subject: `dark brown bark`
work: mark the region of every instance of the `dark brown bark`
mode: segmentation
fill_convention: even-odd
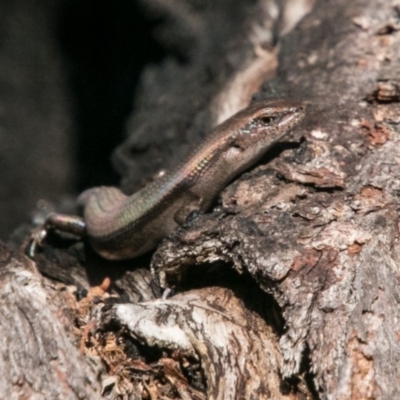
[[[125,172],[123,186],[129,193],[149,174],[180,160],[188,144],[214,124],[245,105],[262,81],[269,79],[254,97],[297,97],[310,104],[306,120],[287,142],[280,145],[261,162],[226,188],[219,198],[222,206],[189,222],[161,244],[154,255],[123,263],[110,263],[100,259],[82,242],[64,250],[53,236],[35,260],[44,274],[90,292],[87,298],[79,301],[56,292],[48,283],[41,288],[52,295],[38,297],[42,303],[10,296],[6,286],[16,262],[4,247],[1,295],[5,297],[8,330],[6,335],[10,348],[18,348],[28,328],[18,329],[19,314],[12,304],[28,302],[33,308],[53,315],[40,317],[50,325],[47,331],[32,323],[30,328],[45,346],[53,345],[52,359],[63,360],[57,351],[71,353],[70,362],[78,364],[89,381],[73,380],[73,366],[64,397],[68,398],[70,391],[88,398],[101,392],[78,353],[64,337],[73,324],[80,350],[96,367],[104,394],[116,399],[124,396],[211,399],[260,398],[392,399],[398,397],[400,350],[398,338],[399,294],[398,208],[399,176],[398,144],[400,113],[398,72],[400,67],[400,11],[398,2],[385,0],[317,1],[308,16],[283,39],[280,35],[294,25],[287,19],[278,19],[265,2],[239,2],[235,13],[230,11],[234,0],[212,3],[151,0],[143,3],[150,14],[168,21],[159,31],[160,38],[181,58],[181,64],[172,59],[145,72],[141,91],[136,98],[137,112],[131,117],[129,139],[114,153],[116,162]],[[183,292],[164,300],[155,300],[160,294],[145,267],[151,264],[154,280]],[[25,258],[18,265],[28,275],[27,284],[42,282]],[[303,14],[313,2],[286,1],[286,18],[295,4],[303,4]],[[47,379],[41,374],[23,388],[44,387]],[[12,376],[6,376],[1,385],[16,397]],[[52,362],[46,373],[53,374],[58,364]],[[279,38],[279,60],[273,38]],[[10,362],[6,352],[2,354],[5,367]],[[53,331],[65,321],[64,332]],[[271,81],[277,63],[277,77]],[[16,278],[15,288],[23,284]]]
[[[272,294],[279,304],[286,322],[286,333],[279,339],[284,361],[282,372],[287,376],[298,373],[306,353],[317,390],[322,398],[399,398],[399,375],[400,349],[396,325],[399,317],[398,216],[398,145],[400,105],[397,94],[400,40],[398,33],[398,4],[384,1],[327,2],[319,1],[310,15],[283,41],[279,67],[281,78],[291,84],[291,91],[311,103],[307,120],[295,136],[303,135],[304,141],[285,150],[279,158],[252,171],[238,180],[222,194],[222,204],[235,213],[203,216],[174,239],[166,240],[153,257],[153,269],[165,286],[169,283],[169,274],[175,279],[183,267],[188,269],[219,260],[230,263],[237,269],[249,271],[265,291]]]

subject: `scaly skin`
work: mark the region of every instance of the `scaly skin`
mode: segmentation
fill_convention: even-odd
[[[111,187],[100,187],[88,190],[81,194],[78,200],[84,207],[84,220],[77,217],[67,217],[55,214],[50,216],[46,224],[47,228],[53,228],[87,235],[92,246],[100,255],[108,259],[124,259],[138,256],[154,248],[161,240],[186,220],[187,216],[193,211],[205,212],[219,191],[234,177],[253,164],[272,146],[284,138],[303,117],[305,113],[305,107],[300,103],[285,101],[264,101],[249,106],[215,128],[195,150],[179,165],[164,176],[149,184],[131,196],[124,195],[119,189]]]

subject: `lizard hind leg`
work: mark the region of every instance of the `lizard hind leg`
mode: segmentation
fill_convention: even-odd
[[[187,192],[184,197],[184,201],[182,201],[181,205],[176,211],[174,215],[174,221],[179,225],[183,225],[188,222],[188,218],[192,217],[200,213],[201,209],[200,204],[201,204],[201,200],[198,196],[191,192]]]

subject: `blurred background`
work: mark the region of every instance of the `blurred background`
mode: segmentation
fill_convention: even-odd
[[[111,151],[123,140],[126,119],[132,110],[134,92],[144,65],[162,61],[165,52],[151,34],[157,20],[148,20],[137,2],[129,0],[102,1],[88,0],[39,1],[33,0],[1,0],[0,5],[0,239],[5,239],[22,222],[26,222],[40,199],[57,203],[89,186],[118,184],[118,177],[110,162]]]

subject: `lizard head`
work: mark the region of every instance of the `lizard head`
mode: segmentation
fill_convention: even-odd
[[[243,118],[243,123],[239,130],[239,135],[246,139],[257,141],[261,139],[261,141],[263,136],[270,141],[275,141],[286,135],[290,129],[297,125],[303,118],[305,114],[306,108],[304,104],[298,102],[294,102],[283,100],[269,100],[251,105],[247,110],[247,114],[242,116],[240,111],[236,116],[239,119]]]
[[[303,103],[284,100],[270,100],[266,101],[254,103],[245,109],[239,112],[229,120],[225,122],[233,125],[230,126],[232,134],[230,138],[232,146],[244,152],[255,153],[262,153],[289,133],[291,129],[299,123],[303,118],[306,111],[306,107]]]

